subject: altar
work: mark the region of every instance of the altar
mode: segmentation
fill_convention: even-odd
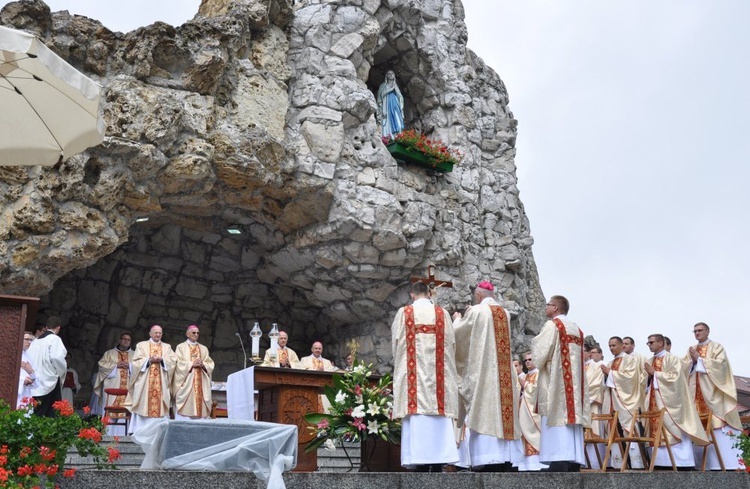
[[[259,393],[258,402],[258,420],[276,423],[295,425],[298,427],[298,450],[296,471],[305,472],[313,472],[317,470],[317,455],[316,451],[305,453],[304,448],[315,436],[308,428],[309,424],[304,420],[304,415],[310,412],[319,412],[323,409],[319,401],[319,396],[323,391],[323,386],[333,386],[333,376],[337,372],[328,372],[308,370],[286,369],[271,367],[255,367],[254,384]]]

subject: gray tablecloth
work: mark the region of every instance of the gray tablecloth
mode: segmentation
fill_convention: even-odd
[[[298,435],[296,426],[262,422],[222,419],[185,421],[163,420],[136,433],[133,438],[143,449],[146,455],[140,469],[160,469],[210,471],[249,471],[268,483],[267,487],[271,489],[285,489],[282,473],[296,467]]]

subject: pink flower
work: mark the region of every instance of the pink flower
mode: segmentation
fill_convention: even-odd
[[[323,419],[317,424],[317,428],[322,429],[326,429],[329,427],[329,423],[327,419]]]
[[[363,419],[357,418],[355,418],[353,422],[351,424],[355,427],[360,431],[364,431],[366,429],[366,425],[363,421]]]

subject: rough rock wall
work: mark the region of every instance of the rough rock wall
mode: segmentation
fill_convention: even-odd
[[[196,19],[177,28],[159,23],[125,34],[111,32],[96,21],[59,12],[52,14],[40,0],[26,0],[6,5],[0,13],[0,23],[34,31],[57,52],[105,86],[106,143],[53,168],[0,168],[0,287],[6,294],[43,295],[55,289],[45,301],[47,313],[58,313],[76,325],[89,324],[90,345],[82,346],[92,358],[111,344],[120,329],[142,328],[159,321],[175,334],[195,319],[195,300],[179,283],[188,276],[200,281],[202,321],[210,328],[207,342],[228,345],[231,326],[217,327],[220,315],[244,332],[256,318],[282,318],[299,346],[325,334],[337,357],[342,340],[356,336],[362,344],[362,358],[386,366],[390,361],[390,317],[406,300],[409,275],[423,275],[428,264],[436,264],[438,277],[454,281],[454,289],[440,291],[438,301],[450,309],[465,307],[470,300],[470,285],[487,278],[499,286],[505,304],[512,312],[518,350],[541,323],[544,303],[531,251],[532,239],[517,188],[514,163],[516,122],[508,108],[508,95],[500,78],[466,47],[467,34],[460,0],[352,0],[333,2],[274,0],[204,0]],[[380,141],[373,94],[388,69],[393,69],[406,100],[406,124],[461,150],[466,156],[452,173],[444,175],[396,163]],[[151,257],[141,272],[136,294],[182,305],[169,310],[140,308],[140,314],[113,314],[112,308],[133,308],[132,297],[114,301],[110,293],[98,296],[107,303],[92,311],[85,305],[100,284],[120,288],[122,277],[113,271],[138,253]],[[166,252],[153,237],[177,232],[188,243],[229,243],[228,226],[242,232],[225,263],[208,246],[202,266],[197,266],[185,244]],[[270,297],[249,304],[240,288],[258,286]],[[241,262],[250,254],[258,258],[248,267]],[[168,279],[155,281],[149,273],[164,274]],[[135,223],[137,217],[150,217],[149,223]],[[135,238],[110,257],[131,235]]]

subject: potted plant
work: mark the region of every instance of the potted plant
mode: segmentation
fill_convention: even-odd
[[[432,140],[410,128],[393,136],[382,137],[382,140],[391,154],[396,160],[416,164],[440,172],[449,172],[460,162],[464,155],[458,150],[449,148],[439,140]]]
[[[330,403],[329,413],[307,413],[304,419],[313,426],[309,427],[317,436],[305,446],[306,453],[322,446],[333,449],[337,443],[362,441],[363,447],[369,444],[373,448],[369,451],[363,449],[361,463],[363,470],[368,470],[367,465],[374,449],[376,439],[395,444],[400,443],[401,421],[392,419],[393,398],[391,388],[391,378],[388,373],[375,382],[368,380],[372,375],[372,365],[357,364],[350,372],[333,376],[333,386],[325,386],[325,394]]]
[[[106,448],[100,445],[106,420],[96,416],[88,416],[90,411],[88,407],[84,408],[85,417],[80,417],[67,401],[58,401],[52,405],[58,414],[54,417],[42,417],[33,415],[34,399],[24,399],[24,406],[14,411],[4,401],[0,400],[0,488],[39,487],[55,488],[55,478],[60,475],[70,478],[75,476],[76,468],[64,469],[67,451],[74,445],[81,456],[93,456],[98,468],[114,468],[113,462],[121,456],[115,447]]]

